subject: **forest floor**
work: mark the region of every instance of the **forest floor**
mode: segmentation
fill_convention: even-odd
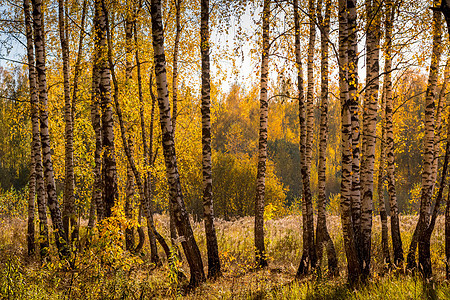
[[[351,290],[346,283],[346,271],[340,217],[331,215],[328,220],[328,228],[336,247],[339,259],[340,276],[333,278],[328,277],[325,262],[322,277],[312,276],[299,280],[294,280],[302,249],[301,216],[288,216],[266,221],[266,240],[269,268],[256,271],[253,264],[253,218],[247,217],[231,221],[218,220],[216,226],[223,272],[223,276],[215,281],[208,281],[187,295],[179,287],[187,283],[178,281],[175,269],[169,268],[163,252],[159,252],[163,265],[155,268],[149,261],[148,244],[138,256],[123,250],[123,236],[119,225],[105,228],[104,239],[93,238],[89,248],[85,246],[82,252],[78,251],[72,267],[58,259],[55,250],[51,249],[51,259],[43,264],[38,257],[28,258],[26,251],[26,220],[19,218],[0,218],[0,299],[171,299],[175,298],[198,299],[450,299],[450,286],[444,279],[444,233],[443,218],[439,218],[432,240],[432,260],[435,276],[433,281],[425,283],[418,277],[386,271],[381,259],[381,231],[379,217],[374,217],[373,236],[372,276],[367,284]],[[417,220],[417,216],[401,216],[403,247],[406,252]],[[202,223],[193,223],[194,232],[204,259],[206,270],[206,244]],[[155,220],[161,233],[168,236],[168,218],[164,215],[156,215]],[[176,262],[176,268],[189,276],[187,263],[185,259]],[[87,234],[82,230],[82,237]]]

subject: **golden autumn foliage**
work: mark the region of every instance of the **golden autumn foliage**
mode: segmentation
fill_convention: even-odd
[[[372,277],[367,285],[356,290],[347,289],[343,276],[327,280],[326,258],[321,263],[322,271],[300,280],[292,282],[303,245],[302,201],[304,196],[301,176],[299,108],[297,66],[294,55],[294,23],[292,3],[271,1],[268,89],[267,164],[265,170],[265,195],[264,226],[269,269],[255,269],[253,226],[257,188],[258,150],[260,118],[260,63],[262,52],[262,1],[211,1],[211,116],[212,194],[217,237],[224,276],[216,281],[208,281],[187,296],[181,287],[185,285],[190,266],[177,247],[184,239],[170,241],[169,216],[170,188],[168,184],[158,101],[152,102],[152,94],[159,96],[155,80],[155,56],[153,52],[150,1],[124,0],[102,2],[108,10],[111,33],[111,63],[115,69],[117,96],[122,112],[125,132],[134,146],[132,156],[139,174],[151,173],[151,208],[155,214],[155,227],[168,242],[170,255],[159,249],[162,266],[151,264],[148,239],[142,251],[134,253],[125,249],[125,230],[145,225],[146,212],[137,185],[127,191],[127,168],[129,164],[117,116],[117,106],[112,104],[118,193],[112,216],[90,228],[86,226],[93,194],[96,140],[92,120],[94,40],[94,5],[88,0],[86,26],[81,30],[82,6],[81,1],[65,0],[71,88],[72,90],[80,35],[84,31],[77,97],[73,99],[73,135],[76,218],[81,225],[79,237],[72,242],[70,258],[58,259],[55,247],[50,243],[50,260],[43,261],[25,256],[25,221],[28,203],[32,133],[30,95],[23,10],[21,6],[9,0],[0,0],[0,111],[0,299],[83,299],[209,298],[296,299],[305,298],[364,299],[372,296],[406,298],[446,298],[450,292],[442,277],[445,272],[444,221],[440,215],[431,242],[431,260],[435,269],[436,286],[432,287],[413,276],[398,274],[382,261],[379,193],[389,194],[386,179],[382,191],[371,190],[369,215],[373,217],[372,252]],[[391,60],[395,173],[395,187],[404,249],[411,241],[422,197],[421,177],[426,149],[425,101],[432,48],[432,11],[428,8],[439,1],[423,0],[419,1],[396,1],[390,57],[380,50],[380,70]],[[206,239],[202,226],[203,217],[202,128],[200,37],[200,1],[163,0],[162,6],[168,97],[172,102],[175,38],[177,30],[175,12],[177,1],[181,1],[180,12],[181,30],[179,47],[175,151],[183,198],[202,256],[206,258]],[[338,254],[340,273],[346,275],[346,260],[340,215],[342,166],[341,112],[339,71],[348,67],[340,65],[338,57],[338,1],[331,1],[331,30],[329,38],[329,81],[325,184],[327,225]],[[58,2],[45,0],[44,6],[47,90],[51,154],[59,204],[63,203],[66,163],[65,106],[62,57],[58,26]],[[312,114],[310,184],[314,214],[317,215],[319,180],[319,128],[321,108],[319,46],[318,41],[313,49],[311,106]],[[437,107],[438,95],[442,93],[441,129],[435,128],[436,140],[437,182],[442,172],[450,101],[444,83],[445,62],[450,58],[448,35],[443,25],[434,102]],[[365,1],[355,1],[357,50],[359,79],[354,95],[358,96],[356,119],[361,125],[357,135],[368,131],[362,126],[368,85],[366,81],[366,38]],[[386,76],[380,71],[377,110],[372,121],[376,123],[374,167],[371,171],[374,186],[378,186],[380,166],[383,112],[379,110]],[[300,1],[300,39],[305,89],[310,17],[307,1]],[[132,12],[138,26],[136,42],[132,41],[131,78],[126,77],[127,64],[126,15]],[[140,119],[141,99],[148,146],[152,147],[151,162],[146,164]],[[385,1],[380,1],[381,31],[385,30]],[[139,55],[142,80],[138,80],[135,52]],[[126,217],[124,205],[127,200],[131,205],[132,217]],[[320,33],[321,25],[312,21],[312,26]],[[386,37],[380,39],[380,49],[386,46]],[[439,188],[437,183],[433,191],[435,200]],[[38,217],[32,222],[39,229]],[[142,99],[139,98],[139,84],[142,88]],[[443,200],[450,194],[445,188]],[[361,142],[354,145],[364,149]]]

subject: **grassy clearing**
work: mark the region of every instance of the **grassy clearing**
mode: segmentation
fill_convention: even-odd
[[[122,249],[123,241],[121,226],[109,227],[103,241],[94,237],[90,248],[77,254],[75,268],[71,270],[57,259],[55,249],[51,248],[52,260],[41,265],[38,258],[27,259],[25,237],[26,221],[19,218],[5,218],[0,221],[0,297],[7,299],[152,299],[156,298],[217,299],[428,299],[450,299],[450,287],[444,279],[444,235],[443,219],[439,219],[432,240],[432,256],[435,278],[431,283],[423,283],[418,277],[394,274],[383,275],[385,268],[381,262],[380,229],[378,218],[374,220],[373,235],[373,276],[369,283],[354,290],[349,289],[345,281],[346,275],[345,258],[339,216],[330,216],[328,225],[330,233],[335,243],[339,258],[340,276],[336,278],[328,278],[326,268],[320,279],[306,278],[300,281],[293,280],[302,250],[301,223],[301,216],[289,216],[266,221],[266,239],[268,255],[270,259],[269,268],[264,270],[254,270],[253,259],[253,219],[248,217],[229,222],[218,220],[216,227],[224,276],[213,282],[209,281],[190,294],[184,296],[178,287],[185,283],[178,281],[175,271],[168,268],[162,251],[159,256],[165,261],[162,267],[155,268],[149,263],[148,246],[139,256],[131,255]],[[417,218],[413,216],[401,216],[403,247],[407,249]],[[203,223],[193,223],[194,231],[204,259],[206,258],[206,242],[203,230]],[[161,232],[168,236],[168,216],[157,215],[155,219]],[[184,260],[178,263],[177,267],[188,275],[188,263]]]

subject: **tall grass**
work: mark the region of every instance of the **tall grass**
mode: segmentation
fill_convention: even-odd
[[[340,220],[339,216],[328,216],[328,227],[338,253],[340,276],[332,279],[327,276],[325,260],[323,264],[324,271],[320,278],[309,277],[297,281],[293,281],[302,251],[301,216],[291,216],[275,219],[267,219],[265,225],[267,254],[269,258],[269,268],[262,270],[254,269],[253,218],[247,217],[231,221],[216,220],[217,235],[224,276],[213,282],[209,281],[187,296],[179,287],[183,284],[174,274],[174,270],[169,268],[161,249],[159,254],[164,261],[163,266],[156,268],[150,263],[148,243],[140,255],[133,255],[124,250],[123,229],[119,218],[116,225],[100,229],[105,231],[101,240],[96,230],[93,234],[91,245],[76,253],[74,269],[65,262],[60,262],[54,249],[50,262],[41,263],[38,257],[29,259],[26,255],[26,220],[18,217],[4,217],[0,223],[0,298],[5,299],[169,299],[177,298],[198,299],[428,299],[450,299],[450,289],[444,279],[444,233],[443,218],[439,218],[431,243],[435,279],[427,284],[417,277],[395,273],[387,273],[383,263],[380,242],[381,238],[379,217],[374,217],[372,245],[372,277],[367,285],[351,290],[346,284],[346,268]],[[401,216],[401,230],[404,249],[408,247],[417,218],[416,216]],[[202,223],[193,222],[194,233],[203,256],[205,269],[207,265],[206,254],[206,241]],[[164,236],[168,237],[168,217],[164,215],[155,215],[156,226]],[[187,275],[189,270],[186,260],[182,259],[176,267]],[[87,231],[82,230],[81,245],[86,242]]]

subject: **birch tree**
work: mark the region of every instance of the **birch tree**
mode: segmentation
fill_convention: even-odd
[[[150,127],[150,146],[148,146],[145,126],[144,111],[144,100],[142,82],[141,60],[140,59],[138,37],[138,23],[135,19],[134,26],[135,58],[137,70],[138,88],[138,95],[140,104],[140,114],[141,130],[143,149],[144,163],[148,170],[146,174],[144,174],[144,193],[145,203],[141,203],[141,208],[144,204],[147,216],[147,224],[149,240],[151,247],[151,251],[153,251],[153,260],[158,262],[157,255],[156,240],[157,238],[167,255],[168,247],[164,239],[159,234],[154,226],[153,215],[153,209],[152,205],[153,201],[152,196],[152,184],[151,180],[152,174],[151,170],[152,162],[153,129],[154,105],[153,92],[152,95],[152,107]],[[152,92],[152,79],[150,82],[150,89]]]
[[[431,238],[436,222],[443,197],[443,192],[447,185],[447,175],[450,156],[450,122],[447,123],[447,135],[444,160],[443,162],[440,182],[434,206],[432,210],[430,222],[424,231],[418,243],[419,261],[419,268],[425,278],[428,279],[432,278],[431,249]],[[441,95],[445,93],[447,83],[449,79],[449,59],[447,62],[444,74],[444,82],[440,94],[438,103],[442,103]],[[439,151],[436,148],[435,160],[438,160]],[[447,107],[448,113],[447,120],[450,120],[450,111]],[[436,173],[437,171],[437,163],[436,165]],[[439,105],[441,109],[443,106]]]
[[[384,85],[381,100],[380,110],[381,114],[381,127],[380,150],[379,160],[378,179],[378,187],[377,185],[378,199],[379,211],[381,226],[381,242],[384,264],[391,266],[391,260],[389,246],[387,210],[387,202],[384,196],[385,170],[384,172],[386,156],[385,152],[386,138],[386,122],[385,118],[386,102],[386,85]]]
[[[163,151],[169,190],[169,199],[174,209],[175,221],[177,232],[179,237],[190,268],[190,286],[195,287],[205,280],[202,258],[193,234],[188,215],[184,204],[177,164],[177,159],[175,151],[175,145],[171,120],[170,107],[168,92],[165,61],[164,40],[160,0],[151,0],[152,32],[152,38],[154,57],[156,80],[160,113],[160,121],[162,136]]]
[[[64,0],[58,0],[58,18],[59,32],[63,66],[63,78],[65,109],[64,117],[65,121],[65,172],[63,210],[63,219],[62,219],[65,232],[69,241],[77,238],[77,223],[74,191],[75,185],[74,179],[73,136],[73,112],[70,94],[70,75],[69,52],[69,47],[65,19],[66,21],[66,9],[64,4]],[[72,234],[72,227],[74,231]]]
[[[314,107],[313,103],[314,99],[314,72],[313,68],[314,64],[315,36],[316,35],[315,24],[316,8],[313,0],[309,0],[308,4],[309,24],[309,39],[307,65],[307,82],[306,105],[306,123],[305,158],[306,176],[310,177],[313,135],[314,123]],[[315,247],[314,230],[314,222],[313,218],[312,197],[310,187],[311,186],[305,187],[305,182],[303,182],[304,191],[302,204],[303,222],[303,252],[299,267],[297,271],[297,276],[308,273],[312,269],[316,268],[317,256]],[[310,185],[309,181],[307,184]]]
[[[303,74],[301,58],[300,30],[300,21],[298,0],[294,0],[293,4],[294,14],[295,36],[295,52],[297,72],[297,84],[298,90],[299,112],[300,136],[299,146],[300,150],[301,179],[302,177],[303,193],[302,207],[303,233],[304,247],[302,257],[299,268],[297,271],[297,277],[301,276],[305,273],[306,261],[304,260],[307,256],[307,250],[308,240],[307,236],[308,234],[306,225],[307,221],[306,206],[306,199],[311,198],[311,194],[309,176],[308,172],[306,144],[307,138],[306,109],[304,93]]]
[[[424,278],[428,279],[432,278],[431,251],[431,241],[430,243],[432,231],[433,232],[438,214],[439,208],[441,204],[443,196],[443,191],[447,184],[447,173],[450,156],[450,121],[447,127],[447,137],[446,148],[442,171],[440,183],[438,193],[437,193],[435,205],[432,212],[430,222],[424,230],[420,239],[418,243],[419,263],[419,268]],[[450,118],[450,112],[449,115]]]
[[[77,100],[79,100],[80,80],[82,69],[82,65],[81,67],[83,56],[84,56],[83,51],[85,32],[86,18],[88,6],[88,0],[83,0],[82,8],[82,12],[79,33],[78,47],[77,56],[74,68],[73,84],[72,93],[72,110],[71,114],[73,123],[75,122],[75,118],[76,106]],[[89,207],[89,215],[88,228],[92,228],[95,223],[95,202],[91,201]]]
[[[124,18],[125,24],[125,71],[125,86],[128,91],[131,86],[133,62],[133,12],[132,12],[135,8],[131,5],[131,1],[127,1],[126,5],[127,5]],[[126,197],[124,206],[125,214],[126,218],[130,220],[133,219],[132,204],[132,196],[134,193],[134,175],[129,162],[127,166]],[[133,251],[134,247],[134,227],[127,227],[125,230],[125,242],[127,250]],[[123,147],[129,147],[131,154],[133,153],[132,146],[132,142],[129,136],[126,144],[124,144]]]
[[[446,202],[445,219],[445,245],[446,265],[446,280],[450,279],[450,193],[448,193],[447,204]],[[442,12],[446,21],[447,29],[450,35],[450,0],[442,0],[438,10]],[[447,135],[447,139],[449,138]],[[448,148],[448,141],[447,146]]]
[[[94,164],[93,173],[94,182],[92,189],[91,207],[96,207],[97,215],[97,220],[100,222],[104,217],[103,188],[103,182],[101,173],[102,165],[102,133],[101,128],[100,105],[100,101],[99,80],[100,78],[98,61],[99,49],[98,45],[94,45],[94,59],[92,71],[91,109],[91,122],[94,130],[95,136]],[[94,19],[94,34],[98,27],[96,20],[98,16],[97,10]],[[94,225],[93,217],[90,221],[91,229]]]
[[[41,146],[40,144],[38,107],[39,103],[36,82],[36,73],[34,55],[32,21],[30,11],[30,5],[29,0],[23,0],[25,26],[27,43],[28,75],[30,91],[30,100],[32,128],[31,157],[31,165],[29,189],[28,222],[28,232],[27,236],[28,246],[28,254],[32,256],[35,251],[35,232],[34,223],[35,197],[37,196],[38,209],[39,213],[39,226],[40,252],[42,258],[48,250],[48,237],[47,220],[45,204],[45,195],[42,168]]]
[[[400,226],[396,191],[395,182],[396,182],[395,175],[394,141],[393,130],[393,105],[392,82],[391,76],[392,70],[392,36],[393,24],[396,8],[392,0],[388,0],[386,3],[385,30],[385,53],[384,80],[386,104],[385,118],[386,120],[386,146],[387,168],[386,168],[388,183],[388,188],[390,211],[391,237],[393,248],[393,263],[400,268],[404,260],[402,242],[400,234]]]
[[[358,79],[358,55],[357,28],[356,19],[357,21],[356,4],[356,0],[349,0],[347,3],[347,41],[347,79],[349,106],[351,117],[351,127],[349,127],[351,134],[351,139],[352,147],[350,153],[352,161],[351,172],[352,176],[351,181],[352,186],[351,191],[351,201],[352,221],[356,248],[360,265],[362,265],[361,256],[362,245],[361,226],[361,195],[360,172],[360,151],[359,147],[360,143],[359,108]]]
[[[173,105],[172,110],[172,119],[174,134],[175,132],[176,124],[176,120],[178,112],[178,64],[179,48],[180,38],[182,31],[181,20],[181,10],[182,0],[174,0],[175,12],[175,20],[176,24],[175,25],[176,29],[174,45],[173,56],[173,60],[172,83],[172,101]],[[202,9],[204,7],[201,5]]]
[[[260,90],[260,118],[259,131],[258,162],[256,183],[255,216],[255,253],[257,265],[260,267],[265,267],[268,265],[265,251],[264,236],[264,216],[265,194],[265,180],[267,153],[267,134],[268,112],[268,104],[267,89],[269,66],[269,51],[270,47],[269,34],[270,10],[270,0],[264,0],[263,4],[262,25],[262,50],[261,67]]]
[[[361,170],[362,185],[361,224],[361,238],[362,249],[361,254],[363,278],[367,278],[370,274],[371,254],[372,221],[373,199],[373,183],[374,163],[375,159],[377,108],[379,84],[379,59],[380,39],[381,33],[380,29],[381,21],[381,6],[382,2],[375,0],[366,0],[366,54],[366,90],[364,102],[363,124],[364,128],[363,141],[363,148]]]
[[[175,138],[176,126],[176,120],[178,112],[178,67],[179,45],[182,28],[180,18],[181,20],[181,10],[182,0],[175,0],[175,15],[176,29],[174,45],[173,56],[173,61],[172,84],[172,101],[173,105],[172,110],[172,120],[174,136]],[[176,248],[176,229],[174,219],[173,207],[169,203],[170,231],[172,243]]]
[[[95,11],[97,16],[94,26],[95,34],[94,39],[97,49],[97,56],[93,62],[97,64],[99,75],[99,93],[101,114],[102,138],[102,148],[103,152],[102,159],[102,173],[103,189],[102,193],[104,208],[104,217],[109,218],[112,214],[112,209],[116,202],[118,197],[117,176],[114,139],[114,126],[111,96],[111,76],[110,67],[108,63],[108,49],[106,33],[109,29],[107,8],[103,0],[95,0]]]
[[[417,263],[415,257],[418,242],[422,237],[424,230],[428,228],[432,194],[434,184],[432,170],[433,172],[433,164],[435,149],[434,145],[435,121],[434,117],[435,113],[435,102],[438,68],[441,54],[442,32],[441,34],[442,20],[440,12],[434,10],[433,15],[432,31],[433,35],[432,54],[425,100],[425,113],[424,124],[425,129],[423,157],[422,186],[419,215],[419,219],[416,226],[410,245],[407,258],[407,267],[411,270],[417,268]],[[439,1],[435,0],[433,4],[437,5]]]
[[[431,236],[435,226],[439,210],[443,196],[443,191],[447,184],[447,173],[450,156],[450,122],[448,122],[447,129],[447,134],[446,147],[439,188],[436,198],[435,204],[432,211],[430,220],[427,224],[426,223],[418,242],[419,262],[419,268],[424,278],[428,279],[432,278],[432,272],[430,244]],[[445,93],[446,88],[446,84],[449,79],[449,59],[447,62],[444,73],[444,82],[439,95],[438,106],[436,113],[436,128],[440,129],[441,118],[440,115],[442,108],[442,97]],[[446,20],[448,32],[450,33],[449,23],[450,17],[450,9],[448,1],[443,0],[439,8],[433,8],[433,15],[434,17],[441,12],[443,13]],[[437,147],[434,151],[434,161],[431,168],[436,174],[431,173],[433,184],[437,177],[437,170],[438,165],[437,161],[439,156],[439,148]],[[448,233],[448,210],[449,202],[447,201],[445,232],[446,231],[446,264],[447,278],[448,276],[448,239],[447,235]],[[435,139],[434,144],[435,147],[440,144]],[[448,115],[447,120],[450,120],[450,110],[448,110]],[[437,0],[433,4],[438,5]]]
[[[126,184],[125,189],[126,197],[124,207],[124,213],[126,218],[131,221],[133,218],[133,205],[132,201],[134,194],[134,176],[130,166],[127,166],[126,179]],[[127,250],[132,251],[134,250],[134,231],[133,227],[126,226],[128,227],[125,230],[125,245]],[[127,143],[131,144],[131,140]]]
[[[212,181],[211,137],[210,102],[210,59],[209,54],[210,50],[209,41],[209,0],[201,0],[201,40],[202,72],[202,86],[201,90],[202,98],[202,105],[201,109],[202,115],[202,151],[203,183],[203,211],[207,244],[208,266],[208,278],[215,278],[221,275],[221,268],[216,234],[214,220]],[[179,17],[177,17],[177,37],[178,35]]]
[[[33,256],[36,250],[35,243],[35,207],[36,185],[35,164],[33,147],[31,147],[30,167],[29,188],[28,198],[27,230],[27,252],[28,256]]]
[[[328,262],[328,268],[331,274],[338,275],[338,261],[334,244],[328,232],[326,218],[326,195],[325,191],[326,179],[326,154],[328,130],[327,126],[328,120],[328,92],[329,70],[328,66],[329,54],[329,38],[330,26],[331,4],[331,0],[325,0],[325,7],[324,18],[322,18],[322,1],[319,1],[317,12],[318,20],[321,27],[321,107],[319,139],[320,139],[319,150],[318,175],[318,205],[316,237],[317,256],[319,264],[323,256],[323,247],[326,247]]]
[[[348,64],[351,63],[347,53],[349,33],[347,0],[339,0],[339,70],[339,84],[341,108],[341,136],[342,158],[341,197],[340,202],[341,216],[341,220],[343,231],[344,246],[347,258],[348,278],[350,283],[354,284],[359,280],[361,272],[355,241],[355,234],[352,219],[352,127],[350,106],[351,102],[348,93],[348,83],[350,75],[347,75]]]
[[[112,39],[109,25],[106,26],[107,52],[107,57],[110,71],[114,86],[113,98],[119,123],[119,124],[123,147],[127,158],[128,165],[132,172],[138,188],[140,199],[146,215],[148,224],[150,248],[151,252],[151,262],[157,265],[161,265],[157,250],[155,236],[159,240],[165,250],[168,248],[164,239],[157,232],[154,225],[153,214],[150,201],[146,196],[143,182],[140,173],[137,169],[133,156],[131,140],[127,136],[124,119],[118,97],[119,97],[119,87],[114,65],[112,58],[113,57],[112,50]],[[106,11],[105,2],[102,0],[102,6],[105,12]],[[109,24],[108,15],[106,15],[106,23]],[[140,232],[140,238],[144,235]],[[136,30],[134,34],[138,34]],[[129,29],[132,30],[133,26]],[[136,249],[132,250],[136,252]]]
[[[44,174],[46,185],[47,204],[50,211],[55,237],[55,242],[61,257],[68,257],[69,253],[69,249],[67,243],[67,238],[62,223],[62,219],[60,207],[57,198],[52,159],[48,121],[48,97],[46,73],[45,56],[44,23],[44,19],[42,9],[43,4],[41,0],[32,0],[33,12],[33,21],[34,45],[36,56],[36,61],[37,85],[38,89],[40,110],[39,114],[40,118],[40,134],[43,160]]]

